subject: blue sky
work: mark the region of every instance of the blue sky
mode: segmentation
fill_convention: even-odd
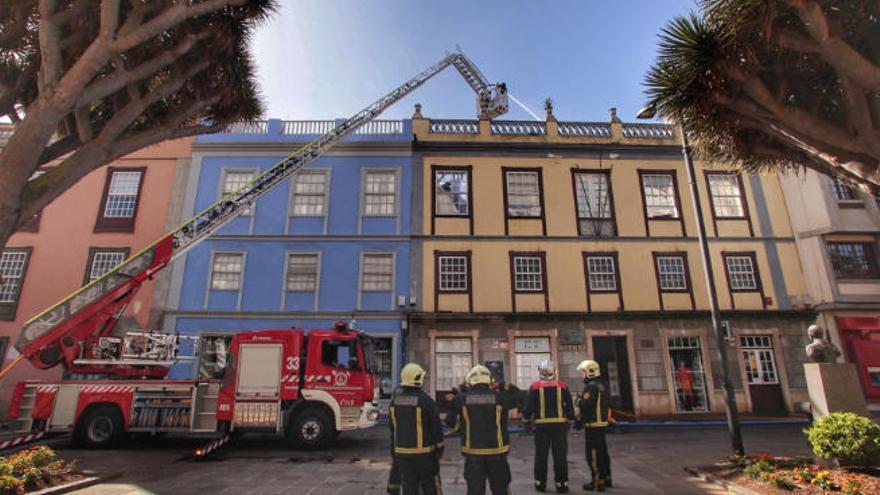
[[[253,46],[269,117],[289,119],[329,119],[349,116],[435,62],[459,45],[492,82],[506,82],[511,93],[543,117],[542,102],[547,96],[554,98],[557,117],[562,120],[607,121],[609,107],[616,106],[622,119],[630,122],[643,103],[642,78],[656,56],[657,35],[671,17],[695,9],[695,0],[572,0],[561,1],[487,0],[282,0],[282,11],[258,31]],[[411,117],[414,103],[422,103],[426,118],[475,118],[475,96],[453,68],[449,68],[384,113],[383,118]],[[512,103],[507,119],[528,119],[533,117]]]

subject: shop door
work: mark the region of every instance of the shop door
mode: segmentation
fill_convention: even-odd
[[[593,359],[599,363],[601,370],[601,375],[608,391],[610,406],[615,409],[632,412],[633,408],[632,392],[626,336],[592,336]]]
[[[772,338],[768,336],[741,336],[740,342],[752,406],[752,413],[757,415],[770,416],[783,416],[787,414],[787,410],[779,379],[772,343]]]

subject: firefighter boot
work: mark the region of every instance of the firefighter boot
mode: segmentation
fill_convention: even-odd
[[[590,491],[605,492],[606,485],[600,480],[594,480],[585,484],[582,487],[584,491]]]
[[[537,480],[534,481],[535,490],[538,492],[545,492],[546,490],[546,482]]]
[[[569,482],[566,481],[562,482],[556,482],[555,484],[557,494],[558,493],[569,493],[569,488],[568,483]]]

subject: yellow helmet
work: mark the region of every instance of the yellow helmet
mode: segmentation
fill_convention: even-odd
[[[583,361],[577,366],[577,370],[583,373],[585,378],[594,378],[599,377],[601,373],[600,366],[596,361],[588,359]]]
[[[471,385],[482,384],[490,384],[492,379],[490,370],[486,367],[482,365],[476,365],[470,370],[466,376],[466,382]]]
[[[424,383],[426,372],[421,366],[415,363],[408,363],[401,371],[401,385],[416,387],[422,387]]]

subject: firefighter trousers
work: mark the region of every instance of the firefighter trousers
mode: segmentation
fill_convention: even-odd
[[[534,429],[535,435],[534,481],[546,484],[548,472],[548,458],[551,451],[553,456],[554,480],[557,484],[567,482],[568,478],[567,455],[567,429],[565,423],[537,424]]]
[[[467,484],[467,495],[485,495],[487,481],[493,495],[506,495],[510,494],[511,472],[506,453],[502,455],[465,455],[464,477]]]
[[[399,469],[396,456],[392,453],[392,464],[389,473],[388,481],[386,490],[389,495],[399,495],[401,488],[401,481]]]
[[[395,459],[400,477],[403,495],[417,495],[421,493],[425,495],[441,495],[442,493],[438,459],[435,453],[413,455],[397,455]]]
[[[608,452],[606,438],[606,427],[585,427],[585,443],[586,459],[591,471],[593,483],[597,486],[605,485],[611,477],[610,464],[610,458]]]

